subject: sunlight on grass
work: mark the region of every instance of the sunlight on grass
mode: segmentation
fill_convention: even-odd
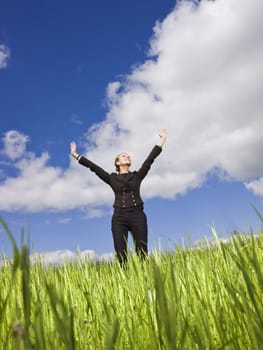
[[[174,251],[163,253],[156,251],[142,263],[137,256],[130,255],[126,269],[121,268],[117,262],[105,263],[96,263],[79,261],[58,266],[46,265],[40,261],[31,265],[27,246],[18,249],[6,223],[0,218],[1,223],[13,244],[14,260],[4,260],[1,267],[0,282],[0,349],[10,350],[17,349],[57,349],[230,349],[262,349],[263,337],[263,236],[261,231],[255,235],[237,235],[229,238],[228,242],[224,243],[217,239],[214,229],[215,243],[197,247],[175,247]]]

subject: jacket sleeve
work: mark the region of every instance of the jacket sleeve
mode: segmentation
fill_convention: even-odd
[[[142,180],[147,174],[150,169],[152,164],[157,156],[162,152],[162,148],[160,146],[156,145],[155,145],[150,153],[146,159],[143,163],[141,167],[138,171],[139,178]]]
[[[100,179],[104,181],[105,183],[110,184],[110,174],[104,170],[104,169],[100,167],[83,156],[81,156],[79,160],[79,164],[80,164],[88,168],[97,175]]]

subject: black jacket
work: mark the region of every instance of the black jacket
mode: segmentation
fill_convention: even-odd
[[[138,206],[142,206],[143,202],[140,195],[140,185],[142,181],[147,174],[152,164],[157,156],[161,153],[162,147],[155,145],[152,150],[144,162],[139,170],[127,173],[127,174],[109,173],[86,158],[82,156],[79,160],[80,164],[87,167],[97,175],[101,179],[106,183],[110,185],[115,195],[114,208],[126,208]]]

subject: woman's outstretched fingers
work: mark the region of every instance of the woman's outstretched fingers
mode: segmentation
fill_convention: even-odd
[[[76,145],[76,144],[73,140],[70,144],[71,152],[71,154],[76,153],[76,148],[77,150]]]

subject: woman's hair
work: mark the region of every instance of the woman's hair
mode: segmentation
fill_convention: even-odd
[[[116,156],[115,159],[114,163],[116,171],[116,172],[120,172],[120,168],[118,164],[117,166],[117,162],[119,161],[119,158],[120,154]]]

